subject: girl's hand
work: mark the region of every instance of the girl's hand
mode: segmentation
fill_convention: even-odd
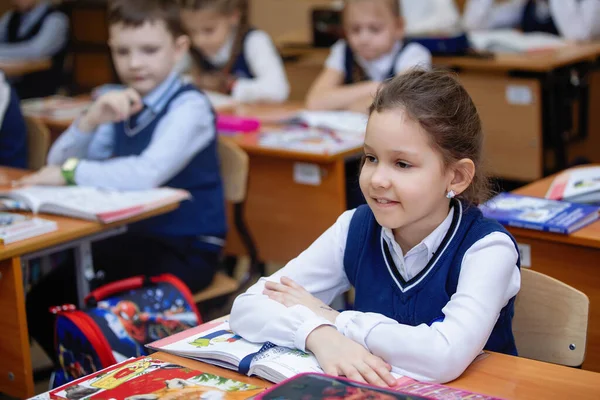
[[[306,340],[306,348],[314,354],[325,373],[334,376],[345,376],[350,379],[383,387],[396,386],[396,380],[390,372],[392,367],[380,358],[372,354],[361,345],[344,336],[331,326],[321,326],[310,333]]]
[[[274,282],[266,282],[263,294],[267,295],[270,299],[274,300],[288,307],[298,305],[302,305],[310,309],[316,314],[329,320],[330,322],[335,323],[335,320],[340,313],[334,310],[307,291],[300,285],[295,282],[291,279],[286,277],[282,277],[280,283]]]

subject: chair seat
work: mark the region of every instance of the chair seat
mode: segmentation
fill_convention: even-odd
[[[230,294],[234,292],[239,289],[239,284],[237,280],[229,276],[222,272],[217,271],[215,275],[211,284],[206,288],[194,294],[194,299],[195,303],[200,303],[207,300],[216,298]]]

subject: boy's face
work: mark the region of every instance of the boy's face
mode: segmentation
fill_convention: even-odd
[[[12,0],[13,5],[18,11],[22,12],[27,11],[31,9],[38,4],[39,0]]]
[[[191,39],[193,46],[207,56],[213,56],[224,46],[232,31],[240,23],[240,16],[237,12],[232,15],[223,15],[215,10],[207,9],[205,10],[182,10],[181,15],[182,24]]]
[[[391,51],[395,42],[403,38],[403,24],[402,19],[395,16],[389,8],[387,1],[381,0],[366,0],[364,1],[354,1],[347,4],[344,11],[344,29],[347,40],[353,51],[366,60],[374,60]]]
[[[168,29],[164,21],[148,21],[137,27],[130,26],[119,23],[111,25],[109,29],[109,44],[116,70],[123,83],[139,92],[142,96],[147,94],[164,81],[178,62],[185,54],[189,47],[189,39],[185,36],[174,38]]]

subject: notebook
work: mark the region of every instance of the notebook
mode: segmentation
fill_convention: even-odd
[[[540,32],[526,33],[510,29],[494,29],[496,30],[476,31],[469,33],[469,40],[473,48],[478,51],[487,51],[501,53],[505,52],[516,53],[521,53],[555,49],[565,46],[567,42],[558,36]]]
[[[25,206],[34,213],[44,213],[60,215],[105,223],[109,223],[132,217],[154,209],[185,200],[190,198],[189,192],[180,189],[162,188],[134,191],[125,191],[102,189],[90,187],[73,186],[63,187],[39,186],[29,186],[0,193],[0,197],[16,200],[19,207]]]
[[[314,355],[294,349],[274,345],[270,343],[251,343],[231,331],[228,320],[222,323],[206,324],[185,331],[165,339],[154,342],[146,345],[151,349],[201,361],[236,371],[249,376],[255,375],[272,382],[277,383],[303,372],[309,372],[324,373]]]
[[[29,116],[50,118],[60,120],[75,119],[85,111],[90,106],[91,102],[89,99],[60,96],[57,95],[44,98],[39,98],[23,100],[21,103],[21,107],[24,114]]]
[[[284,129],[261,132],[259,139],[259,143],[263,147],[282,149],[315,154],[336,154],[362,147],[364,142],[364,133],[335,131],[327,129],[294,127],[289,127]]]
[[[539,230],[564,234],[569,234],[597,220],[600,207],[575,204],[563,201],[557,201],[534,197],[524,196],[508,193],[502,193],[479,206],[484,216],[495,219],[502,224],[522,228]]]
[[[4,212],[0,212],[0,244],[8,244],[57,230],[57,225],[55,221],[35,217],[33,218],[20,214]]]
[[[304,110],[295,114],[292,118],[288,118],[280,122],[293,125],[297,124],[313,128],[329,129],[338,132],[343,132],[365,134],[368,121],[368,116],[362,113],[347,111],[312,111]]]
[[[34,398],[38,400],[47,399],[135,399],[139,400],[146,399],[196,399],[243,400],[253,396],[264,390],[261,386],[253,385],[211,374],[198,371],[175,364],[148,357],[140,357],[127,360],[100,371],[64,385]]]
[[[600,167],[583,167],[565,171],[557,176],[553,181],[545,197],[554,200],[563,200],[578,203],[600,203]]]

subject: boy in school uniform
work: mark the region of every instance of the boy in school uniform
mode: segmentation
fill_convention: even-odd
[[[207,97],[193,86],[185,83],[174,71],[175,65],[188,51],[189,43],[180,26],[177,0],[113,0],[109,8],[109,41],[115,66],[120,78],[129,87],[104,93],[93,104],[52,146],[48,159],[49,165],[37,173],[24,178],[21,183],[58,185],[73,184],[112,189],[147,189],[164,186],[187,189],[194,199],[184,202],[173,212],[131,225],[127,233],[93,244],[94,267],[103,277],[92,284],[103,284],[139,274],[152,275],[169,272],[183,280],[193,292],[205,287],[211,282],[226,233],[224,201],[217,151],[215,116]],[[32,334],[48,353],[52,354],[52,318],[39,314],[50,306],[74,301],[75,291],[54,293],[51,288],[66,285],[57,283],[72,278],[72,268],[61,269],[34,287],[28,298],[28,316],[38,312],[36,320],[31,322]]]
[[[0,71],[0,166],[5,166],[19,168],[27,168],[27,132],[24,119],[20,109],[20,100],[16,93],[4,79],[4,75]]]
[[[600,37],[600,2],[596,0],[510,0],[502,2],[491,0],[469,0],[466,4],[463,19],[463,24],[467,30],[504,28],[509,27],[519,27],[525,32],[543,32],[561,36],[569,40],[584,41]]]
[[[375,93],[383,81],[414,67],[430,68],[431,64],[431,53],[422,45],[414,43],[404,44],[402,40],[404,36],[404,25],[398,0],[344,0],[343,23],[346,40],[340,40],[332,46],[330,55],[326,61],[324,69],[310,88],[306,101],[307,108],[328,110],[343,109],[357,111],[366,113]]]
[[[9,11],[0,18],[0,59],[17,60],[27,60],[45,58],[52,58],[52,65],[49,70],[28,74],[15,81],[15,87],[21,98],[40,97],[55,94],[60,84],[64,60],[67,48],[69,31],[69,22],[67,16],[53,7],[49,1],[33,0],[13,0],[14,10]]]

